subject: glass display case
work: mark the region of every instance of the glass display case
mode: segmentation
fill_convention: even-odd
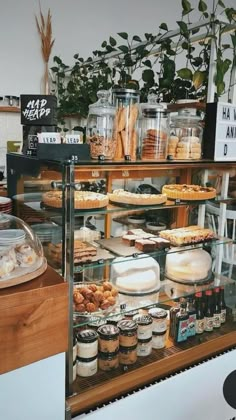
[[[69,283],[70,308],[69,347],[67,358],[67,401],[73,414],[81,413],[182,368],[235,345],[235,311],[236,303],[233,225],[229,221],[227,235],[225,229],[226,207],[233,201],[226,196],[229,169],[235,168],[236,164],[210,161],[188,162],[133,162],[89,161],[71,162],[41,161],[35,158],[10,153],[7,157],[8,171],[8,195],[13,199],[15,215],[25,220],[41,240],[48,263],[60,271]],[[221,295],[225,304],[226,318],[211,330],[191,333],[189,326],[182,328],[181,337],[169,327],[179,328],[181,318],[172,318],[175,311],[186,317],[186,303],[189,317],[191,304],[200,300],[206,308],[208,295],[212,296],[212,304]],[[161,195],[162,185],[167,184],[188,185],[192,183],[207,185],[209,170],[223,171],[223,193],[210,200],[166,199],[164,203],[151,201],[154,190]],[[161,233],[185,227],[180,237],[191,237],[177,246]],[[217,208],[219,212],[214,220],[206,211],[206,204]],[[114,203],[114,193],[122,198]],[[81,357],[81,353],[85,348],[87,357]],[[120,330],[118,346],[116,328]],[[125,202],[127,195],[131,198],[129,202]],[[148,321],[151,317],[152,329]],[[134,201],[131,194],[136,194]]]

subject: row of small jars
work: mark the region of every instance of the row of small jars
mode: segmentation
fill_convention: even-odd
[[[148,104],[139,104],[140,95],[138,91],[130,89],[114,89],[112,93],[113,99],[113,105],[109,101],[110,91],[98,91],[98,101],[94,104],[90,105],[86,131],[87,142],[90,144],[90,153],[92,158],[102,160],[107,159],[124,160],[135,160],[139,158],[146,160],[181,159],[200,159],[202,155],[202,128],[200,119],[193,110],[183,109],[176,115],[172,116],[170,121],[166,108],[160,104],[158,104],[156,95],[149,95]]]
[[[131,320],[127,319],[120,320],[117,325],[111,324],[105,324],[99,327],[96,332],[94,329],[85,329],[80,331],[75,338],[73,355],[74,365],[73,375],[75,381],[76,375],[84,377],[91,376],[96,373],[98,368],[103,371],[109,371],[118,368],[119,365],[126,366],[132,365],[137,361],[137,357],[142,357],[147,356],[151,353],[153,348],[158,349],[165,347],[167,328],[167,312],[159,308],[151,308],[147,314],[137,314]]]

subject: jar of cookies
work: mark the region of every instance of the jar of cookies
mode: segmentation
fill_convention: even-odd
[[[114,123],[114,128],[116,140],[116,146],[115,160],[136,160],[137,152],[138,141],[137,137],[137,123],[139,110],[138,105],[140,97],[140,92],[133,89],[116,88],[112,90],[113,96],[113,102],[116,108],[116,111]]]
[[[89,112],[86,129],[86,136],[87,142],[90,147],[90,154],[92,159],[96,159],[101,160],[107,159],[108,160],[113,159],[115,153],[116,147],[116,138],[114,135],[114,127],[115,107],[110,104],[109,100],[110,92],[105,90],[101,90],[97,92],[98,100],[97,102],[89,106]]]
[[[166,159],[167,135],[167,112],[161,105],[151,106],[147,105],[142,111],[141,128],[141,144],[142,142],[141,151],[141,158],[146,160],[161,160]]]
[[[201,118],[194,114],[188,109],[181,109],[177,115],[171,117],[170,132],[168,141],[167,156],[168,159],[195,159],[199,160],[202,156],[202,133]]]

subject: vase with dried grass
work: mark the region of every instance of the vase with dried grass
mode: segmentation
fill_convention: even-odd
[[[53,45],[54,45],[55,39],[52,39],[52,18],[51,13],[49,8],[47,15],[45,20],[40,7],[40,17],[35,16],[37,29],[40,36],[41,42],[41,50],[44,63],[44,72],[42,82],[42,89],[41,89],[43,94],[49,94],[50,92],[49,73],[49,66],[48,64]]]

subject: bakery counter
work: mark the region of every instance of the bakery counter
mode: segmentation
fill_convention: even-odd
[[[186,343],[175,345],[168,338],[166,348],[157,350],[153,349],[151,354],[146,357],[139,357],[135,364],[124,369],[121,366],[113,371],[105,372],[100,371],[92,377],[83,378],[78,376],[73,385],[73,395],[66,400],[70,408],[73,415],[85,412],[90,409],[101,406],[105,403],[116,398],[138,389],[159,379],[193,365],[212,356],[219,354],[223,351],[235,347],[236,339],[235,323],[229,321],[220,329],[210,333],[204,333],[200,336],[191,337]]]
[[[0,308],[1,312],[0,329],[0,350],[1,354],[0,367],[0,375],[18,368],[63,352],[67,351],[68,339],[68,284],[64,282],[63,278],[49,266],[44,273],[36,278],[26,283],[11,287],[0,289]]]

